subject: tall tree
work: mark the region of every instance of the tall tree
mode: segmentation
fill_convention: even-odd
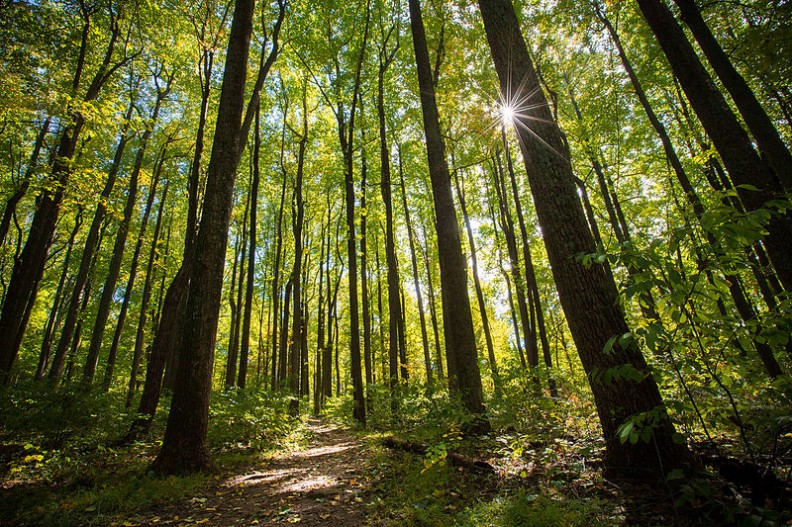
[[[561,302],[582,363],[590,381],[606,444],[606,469],[615,474],[635,476],[642,471],[649,479],[662,479],[668,471],[689,463],[689,451],[676,441],[674,426],[667,415],[659,390],[635,341],[629,337],[630,333],[619,305],[615,283],[601,264],[584,266],[576,255],[594,253],[595,245],[579,200],[566,145],[550,110],[521,32],[511,0],[480,0],[479,4],[503,99],[514,111],[514,127],[519,139],[548,256]],[[618,436],[619,427],[629,422],[651,424],[652,432],[649,441],[621,442]],[[616,368],[628,369],[633,375],[611,379],[607,374]]]
[[[732,97],[749,130],[753,136],[761,153],[765,155],[776,176],[786,192],[792,191],[792,155],[780,136],[777,129],[757,99],[755,94],[743,77],[737,70],[705,21],[699,8],[694,0],[674,0],[680,11],[682,19],[688,26],[718,77]]]
[[[195,244],[194,264],[192,268],[188,301],[188,321],[183,331],[190,337],[183,339],[177,375],[178,381],[174,393],[162,447],[152,466],[159,473],[181,473],[214,468],[206,442],[214,349],[219,313],[228,230],[233,200],[234,181],[242,140],[240,134],[250,37],[252,30],[255,0],[237,0],[234,9],[212,152],[207,172],[207,184],[199,230]]]
[[[441,132],[426,38],[419,0],[409,0],[410,15],[426,141],[427,152],[435,211],[442,290],[443,312],[449,384],[450,391],[460,396],[470,413],[481,414],[485,411],[470,304],[468,295],[466,266],[462,252],[457,219],[452,193],[450,175],[446,159],[444,142]]]
[[[763,209],[767,203],[779,196],[783,189],[773,170],[763,161],[753,147],[751,140],[730,109],[724,97],[697,56],[681,27],[665,4],[659,0],[639,0],[638,4],[646,20],[656,37],[691,105],[713,143],[735,185],[738,195],[750,212]],[[764,227],[767,232],[763,239],[764,245],[781,282],[786,290],[792,290],[792,252],[788,250],[788,242],[792,237],[792,220],[789,213],[772,212]]]
[[[146,129],[142,135],[130,176],[126,202],[123,212],[123,216],[117,230],[115,243],[108,271],[102,291],[93,328],[88,352],[83,370],[82,383],[87,387],[92,384],[98,362],[100,349],[102,345],[104,333],[116,290],[116,284],[119,277],[127,240],[130,224],[137,205],[137,196],[139,185],[139,179],[143,166],[146,150],[158,119],[162,105],[171,90],[174,74],[165,74],[165,65],[157,65],[153,80],[156,90],[155,102]],[[164,85],[160,85],[164,75]]]
[[[399,47],[399,32],[394,22],[386,31],[380,22],[381,32],[381,42],[378,52],[377,101],[377,112],[380,150],[380,191],[385,211],[385,245],[387,272],[388,310],[388,348],[389,380],[392,407],[395,412],[397,399],[395,395],[398,385],[398,369],[400,334],[401,306],[399,299],[400,284],[395,244],[390,155],[387,136],[387,127],[385,109],[385,75],[392,62]],[[416,288],[419,303],[424,351],[428,356],[428,347],[422,301],[420,297],[420,289]],[[392,38],[396,41],[389,45]],[[412,246],[412,234],[409,240]]]

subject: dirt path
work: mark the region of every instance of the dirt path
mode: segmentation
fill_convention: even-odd
[[[364,447],[360,441],[343,428],[312,419],[308,424],[314,435],[308,446],[298,451],[285,453],[245,472],[222,480],[204,496],[193,498],[189,503],[170,508],[138,525],[189,525],[234,526],[238,525],[283,526],[291,524],[309,527],[318,526],[363,527],[366,522],[364,508],[365,474]]]

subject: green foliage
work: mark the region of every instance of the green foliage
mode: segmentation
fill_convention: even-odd
[[[75,526],[93,523],[102,524],[168,503],[186,500],[198,494],[215,480],[214,476],[200,475],[160,478],[147,471],[157,451],[164,424],[165,412],[160,411],[150,437],[127,446],[117,446],[115,442],[127,429],[134,414],[124,409],[122,396],[95,391],[88,393],[71,386],[52,391],[45,383],[26,383],[0,392],[0,474],[8,488],[0,506],[0,521],[24,521],[33,524]],[[286,417],[288,400],[283,396],[266,392],[234,390],[215,394],[209,432],[209,445],[223,468],[249,464],[267,451],[283,448],[291,442],[302,440],[300,424]]]
[[[288,405],[290,397],[284,394],[257,390],[242,390],[234,388],[229,390],[215,393],[210,406],[210,426],[207,441],[212,449],[219,452],[235,450],[246,450],[259,451],[271,449],[280,445],[280,441],[293,429],[294,425],[288,414]]]
[[[470,511],[470,518],[453,524],[468,527],[487,525],[498,527],[566,526],[575,527],[612,525],[621,518],[603,508],[600,500],[588,499],[553,498],[538,494],[531,494],[521,489],[514,494],[500,497],[487,504],[481,504]]]

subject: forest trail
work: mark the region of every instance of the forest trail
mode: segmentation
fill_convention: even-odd
[[[195,497],[188,502],[169,507],[158,514],[135,524],[148,526],[175,525],[182,526],[205,525],[222,527],[239,525],[280,526],[293,524],[305,527],[322,526],[332,527],[361,526],[366,522],[364,509],[366,451],[364,444],[347,429],[318,419],[310,419],[307,424],[312,437],[308,445],[298,450],[285,452],[246,469],[241,473],[223,478],[202,496]]]

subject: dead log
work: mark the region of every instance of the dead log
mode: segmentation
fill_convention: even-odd
[[[489,463],[483,460],[467,456],[454,451],[447,451],[446,458],[453,466],[479,473],[486,474],[493,474],[496,472],[494,467]],[[429,447],[425,444],[413,441],[403,440],[390,436],[382,439],[382,444],[389,449],[398,450],[422,456],[427,454]]]

